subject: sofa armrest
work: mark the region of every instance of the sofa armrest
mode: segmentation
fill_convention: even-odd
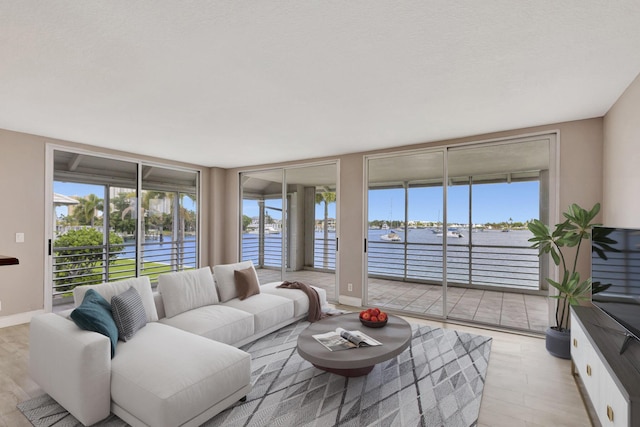
[[[111,364],[110,339],[98,333],[81,330],[71,321],[53,313],[47,313],[32,318],[30,326],[29,373],[34,380],[48,394],[85,425],[91,425],[107,417],[110,413],[111,394],[110,390]]]

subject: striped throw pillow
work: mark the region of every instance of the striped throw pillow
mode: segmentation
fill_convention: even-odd
[[[146,314],[141,297],[135,288],[131,287],[127,291],[115,296],[111,300],[111,304],[112,314],[118,330],[119,339],[126,342],[134,336],[136,332],[146,325]]]

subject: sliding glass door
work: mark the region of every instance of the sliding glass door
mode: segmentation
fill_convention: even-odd
[[[51,149],[53,163],[52,232],[50,247],[52,305],[60,305],[70,301],[71,291],[75,286],[94,284],[145,275],[154,283],[160,273],[196,268],[198,264],[198,199],[199,171],[166,167],[133,160],[126,160],[56,149]]]
[[[367,239],[367,288],[366,304],[411,313],[443,316],[446,297],[445,262],[443,250],[447,243],[445,239],[446,229],[443,225],[446,215],[444,200],[444,150],[369,159],[367,164],[368,188],[367,197],[368,215],[366,235]]]
[[[528,240],[531,236],[526,224],[535,217],[546,221],[552,189],[555,139],[553,135],[376,156],[367,158],[367,237],[365,304],[400,312],[450,318],[525,330],[543,331],[547,324],[546,284],[540,279],[543,266]]]
[[[286,280],[300,281],[319,286],[325,289],[329,300],[336,300],[336,254],[338,249],[337,218],[337,162],[323,164],[297,166],[241,173],[241,221],[242,227],[240,247],[242,260],[252,260],[257,270],[261,283]]]

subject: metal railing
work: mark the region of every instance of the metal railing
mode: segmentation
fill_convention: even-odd
[[[64,247],[53,247],[53,298],[59,298],[68,295],[75,286],[98,284],[105,282],[136,277],[136,244],[133,242],[107,246],[105,245]],[[158,274],[195,268],[197,264],[197,254],[195,241],[178,242],[146,242],[141,245],[142,257],[142,262],[140,266],[140,275],[149,277],[152,282],[157,281]]]
[[[242,261],[251,260],[256,266],[263,267],[275,267],[280,268],[282,260],[282,241],[280,235],[264,235],[264,242],[263,261],[261,262],[259,238],[244,235],[242,243]],[[314,238],[314,260],[313,267],[318,270],[335,271],[335,263],[336,245],[335,238],[328,239],[325,246],[325,240],[322,238]]]
[[[314,268],[317,269],[331,271],[335,271],[336,239],[332,238],[326,240],[323,238],[315,238],[314,243]]]
[[[474,245],[448,243],[447,248],[447,281],[451,284],[470,286],[494,286],[528,290],[540,290],[539,271],[540,267],[537,249],[520,246]],[[373,277],[429,283],[441,283],[443,279],[443,253],[442,244],[381,241],[368,240],[368,274]],[[242,248],[243,260],[252,260],[256,266],[281,267],[281,236],[265,236],[264,253],[264,263],[260,264],[259,242],[257,238],[244,239]],[[326,248],[324,238],[315,238],[314,243],[314,269],[335,271],[335,256],[336,252],[335,239],[327,239]]]
[[[496,286],[530,290],[540,289],[539,270],[539,260],[537,250],[528,247],[514,246],[472,245],[449,243],[447,247],[447,280],[450,284]],[[368,274],[375,277],[440,283],[443,279],[443,253],[442,244],[422,243],[386,242],[368,241]]]

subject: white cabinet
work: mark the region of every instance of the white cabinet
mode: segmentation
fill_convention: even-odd
[[[600,377],[598,404],[595,408],[602,426],[626,426],[630,425],[629,420],[629,405],[610,375],[605,372]]]
[[[571,328],[571,354],[575,372],[579,375],[582,382],[599,420],[603,427],[609,427],[628,426],[632,425],[630,419],[630,402],[625,391],[617,384],[621,383],[616,377],[609,363],[603,356],[589,331],[585,328],[585,324],[590,325],[590,323],[579,321],[576,314],[572,311]]]

